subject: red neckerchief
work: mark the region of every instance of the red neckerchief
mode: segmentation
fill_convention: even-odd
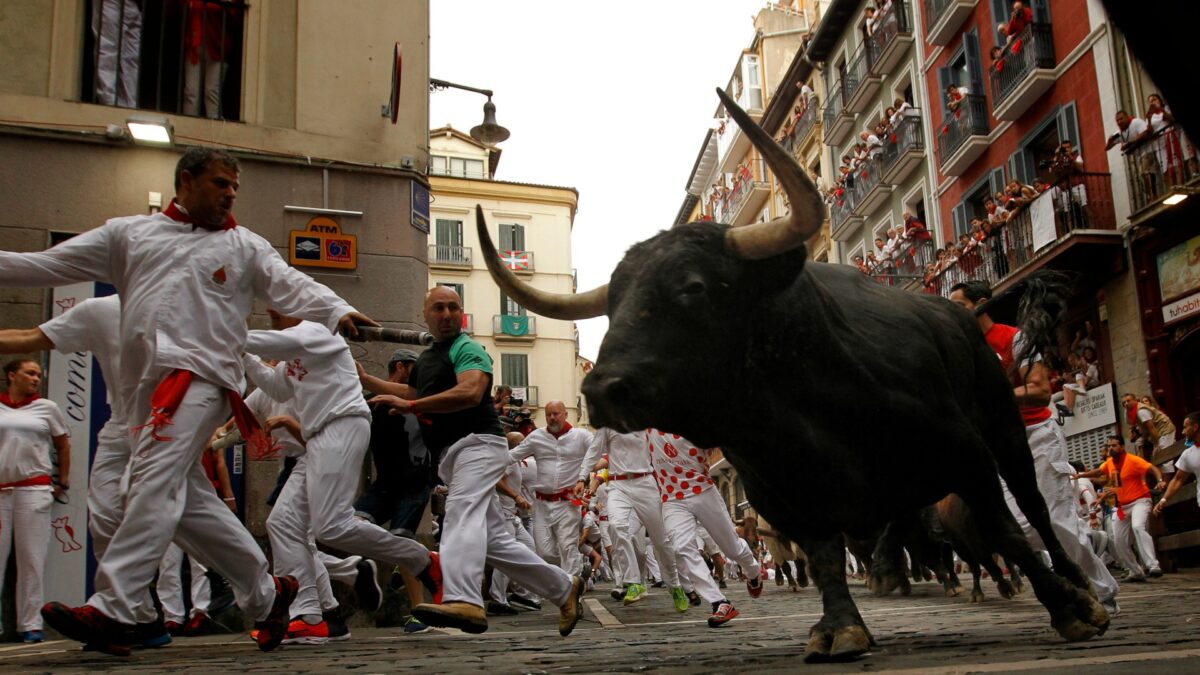
[[[1137,416],[1138,409],[1140,404],[1136,400],[1133,405],[1127,412],[1127,420],[1130,425],[1136,426],[1138,421]]]
[[[0,395],[0,402],[9,407],[14,409],[18,409],[27,405],[39,399],[41,397],[36,393],[20,402],[14,402],[9,396],[7,392],[2,392]]]
[[[194,221],[190,215],[186,213],[178,206],[176,200],[173,198],[171,202],[163,212],[163,214],[179,222],[192,224],[194,228],[199,227],[207,230],[216,231],[212,229]],[[228,230],[236,228],[237,224],[230,212],[220,229],[224,230]]]
[[[556,434],[547,427],[547,431],[553,436],[557,439],[561,438],[563,435],[572,429],[572,427],[569,422],[564,422],[563,426],[559,433]]]

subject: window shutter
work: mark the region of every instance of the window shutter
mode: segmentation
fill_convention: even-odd
[[[961,202],[952,209],[952,217],[954,228],[954,232],[953,241],[957,241],[959,235],[969,232],[969,225],[970,219],[967,209],[967,203]]]
[[[514,225],[502,224],[499,227],[499,250],[503,251],[510,250],[514,250],[513,241],[513,233]]]
[[[951,68],[948,66],[938,68],[937,74],[938,84],[939,85],[936,97],[938,101],[942,119],[947,118],[947,104],[945,91],[948,86],[953,83],[951,72]]]
[[[984,82],[979,38],[977,31],[973,30],[964,35],[964,51],[968,73],[971,79],[970,88],[972,94],[984,94],[983,82]]]
[[[1079,141],[1079,134],[1075,102],[1071,102],[1060,107],[1056,114],[1058,131],[1060,142],[1064,140],[1070,140],[1076,150],[1081,152]]]
[[[989,196],[994,196],[995,192],[1003,190],[1005,186],[1005,177],[1003,168],[1001,167],[993,170],[989,175]]]
[[[525,245],[525,229],[523,225],[515,224],[510,226],[512,229],[512,250],[526,250]]]
[[[1050,23],[1050,10],[1048,0],[1033,0],[1032,5],[1034,20],[1037,23]]]
[[[437,246],[454,247],[462,247],[463,225],[462,221],[458,221],[445,219],[437,219],[435,225],[435,242]]]
[[[997,29],[1000,23],[1008,23],[1011,17],[1011,2],[1007,0],[990,0],[992,16],[992,31],[997,45],[1003,45],[1003,41]]]

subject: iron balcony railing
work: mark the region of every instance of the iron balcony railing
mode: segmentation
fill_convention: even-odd
[[[1031,206],[1021,207],[980,242],[962,253],[956,260],[945,264],[933,274],[927,274],[923,284],[925,292],[948,297],[951,289],[957,283],[973,280],[984,280],[993,286],[1033,261],[1042,249],[1078,230],[1115,230],[1116,223],[1111,194],[1111,175],[1107,173],[1073,173],[1048,188],[1053,209],[1053,232],[1038,231],[1040,224],[1033,221]]]
[[[1032,23],[1015,38],[1006,45],[1001,59],[990,69],[990,79],[994,106],[999,106],[1026,78],[1034,69],[1054,68],[1055,62],[1051,25],[1046,23]]]
[[[1128,179],[1132,194],[1134,212],[1139,211],[1158,202],[1170,194],[1174,189],[1191,183],[1200,177],[1196,148],[1179,127],[1170,124],[1145,140],[1124,149]]]
[[[872,41],[867,41],[862,44],[849,61],[845,72],[843,81],[845,101],[850,101],[863,82],[871,73],[871,69],[878,54],[876,44]]]
[[[813,96],[808,99],[807,104],[803,103],[797,104],[803,106],[799,117],[794,119],[793,125],[788,134],[783,137],[780,144],[794,156],[797,156],[806,137],[815,125],[819,111],[819,101]]]
[[[875,55],[881,55],[897,35],[910,33],[911,29],[907,2],[903,0],[893,0],[888,8],[883,12],[877,15],[876,23],[870,39],[875,44]]]
[[[937,140],[940,165],[944,165],[947,159],[956,152],[969,137],[976,135],[987,135],[989,130],[986,98],[980,94],[967,94],[962,100],[957,111],[949,112],[940,129]]]
[[[472,264],[472,249],[469,247],[450,245],[439,245],[435,244],[428,247],[428,262],[434,264],[443,264],[470,267]]]
[[[514,315],[502,314],[493,316],[493,337],[505,336],[518,337],[536,337],[537,331],[536,316]]]
[[[840,80],[831,87],[829,92],[824,111],[824,124],[826,129],[833,125],[834,121],[841,112],[844,107],[843,86]]]
[[[883,172],[889,171],[899,157],[911,150],[920,150],[924,148],[920,110],[912,109],[905,113],[892,129],[887,138],[883,139],[884,143],[883,154]]]
[[[889,260],[877,261],[876,266],[868,271],[868,275],[881,284],[892,286],[902,286],[922,279],[928,266],[936,262],[936,247],[932,239],[914,239],[900,241],[893,251]]]
[[[883,171],[883,152],[880,150],[861,163],[855,170],[853,186],[847,190],[850,195],[850,202],[853,208],[857,207],[865,198],[880,182]]]
[[[848,190],[846,195],[829,206],[832,228],[836,230],[850,217],[852,206],[848,198]]]
[[[740,208],[745,201],[754,185],[763,183],[766,179],[765,166],[761,158],[754,158],[738,166],[733,177],[733,187],[727,192],[725,198],[718,204],[718,222],[732,224]]]

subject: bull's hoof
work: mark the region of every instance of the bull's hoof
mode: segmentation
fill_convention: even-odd
[[[911,584],[909,580],[905,575],[898,574],[875,575],[871,588],[872,592],[879,597],[885,596],[898,589],[901,595],[908,596],[911,592]]]
[[[793,583],[789,586],[789,590],[792,592],[799,592],[799,586]]]
[[[871,636],[864,627],[858,625],[842,626],[832,631],[821,628],[815,628],[810,632],[810,637],[803,660],[810,663],[851,660],[866,653],[873,643]]]
[[[1088,594],[1082,591],[1076,590],[1074,600],[1054,617],[1052,623],[1055,630],[1066,640],[1072,642],[1084,641],[1104,634],[1108,628],[1110,619],[1104,608]]]
[[[1020,594],[1025,592],[1026,588],[1023,580],[1021,576],[1016,576],[1011,579],[1012,585],[1016,594]]]
[[[985,602],[985,595],[982,590],[978,589],[974,589],[971,594],[970,602],[974,604],[981,603]]]
[[[829,660],[833,639],[833,635],[827,631],[819,630],[814,628],[810,634],[810,638],[805,651],[804,660],[809,663],[825,661]]]
[[[1007,599],[1012,599],[1018,592],[1010,582],[1006,579],[1000,579],[997,583],[997,589],[1001,596]]]
[[[960,595],[965,592],[965,588],[960,585],[956,585],[951,587],[947,587],[945,590],[945,597],[956,597]]]

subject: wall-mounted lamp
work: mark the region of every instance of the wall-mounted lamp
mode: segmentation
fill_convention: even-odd
[[[127,118],[126,125],[130,135],[135,142],[157,145],[173,145],[173,127],[165,116],[138,114]]]

